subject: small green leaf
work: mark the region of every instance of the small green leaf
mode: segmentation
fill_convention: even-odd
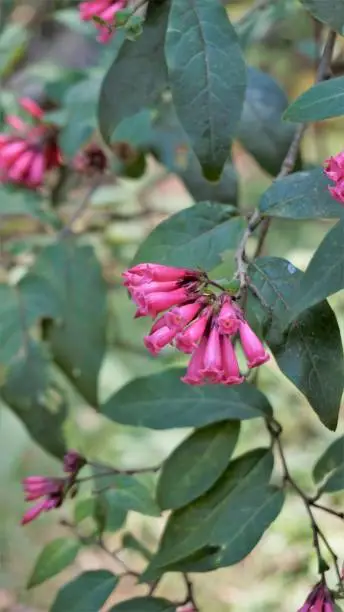
[[[226,251],[236,248],[239,242],[245,226],[243,219],[232,216],[236,212],[234,207],[222,204],[207,202],[202,202],[173,215],[168,219],[159,224],[151,233],[139,248],[134,259],[134,263],[145,262],[155,262],[172,266],[183,266],[210,270],[222,262],[221,255]]]
[[[109,418],[122,424],[157,429],[184,427],[200,427],[213,423],[229,419],[243,420],[271,415],[272,409],[266,397],[255,388],[246,383],[233,387],[214,386],[194,387],[181,382],[180,377],[184,374],[184,370],[174,368],[164,372],[140,378],[130,382],[108,399],[102,407],[102,413]]]
[[[322,492],[330,493],[344,489],[344,436],[341,436],[330,445],[319,459],[313,469],[313,475],[314,479],[317,483],[324,481],[320,488]]]
[[[167,85],[167,72],[163,52],[167,21],[170,5],[170,0],[161,3],[149,2],[146,18],[142,34],[137,41],[133,42],[128,40],[124,42],[118,54],[105,77],[101,89],[98,110],[99,129],[105,141],[110,144],[116,127],[126,118],[134,115],[144,108],[153,106]],[[117,95],[120,90],[121,95]]]
[[[331,429],[336,427],[343,388],[344,372],[343,351],[339,328],[335,315],[326,301],[314,307],[306,310],[284,331],[285,321],[293,310],[298,284],[303,281],[303,274],[287,261],[279,258],[266,257],[257,259],[250,267],[249,274],[252,282],[261,296],[271,309],[271,315],[261,306],[256,298],[250,298],[249,304],[258,312],[261,323],[265,328],[265,336],[281,370],[298,388],[306,396],[312,407],[325,426]]]
[[[197,430],[177,447],[164,463],[158,484],[157,493],[158,502],[162,509],[176,509],[186,505],[207,491],[216,481],[228,466],[237,441],[240,429],[240,423],[233,421],[215,423]]]
[[[187,3],[183,0],[173,0],[171,8],[166,36],[165,51],[173,100],[179,120],[189,137],[192,146],[201,164],[205,176],[211,180],[216,180],[220,176],[229,153],[230,143],[239,122],[245,96],[246,76],[245,64],[235,31],[230,22],[224,6],[217,0],[191,0]]]
[[[37,560],[31,576],[28,582],[28,588],[32,588],[41,584],[50,578],[56,575],[71,564],[75,559],[81,547],[80,543],[69,538],[60,538],[48,543],[40,554]]]
[[[237,562],[246,556],[254,547],[272,521],[276,518],[283,502],[283,494],[279,494],[277,504],[275,496],[272,503],[268,487],[273,465],[273,458],[270,450],[258,449],[246,454],[233,461],[211,490],[187,506],[173,512],[168,521],[158,551],[144,576],[145,580],[152,569],[163,568],[180,561],[206,546],[211,546],[226,550],[226,564],[229,565]]]
[[[337,32],[342,35],[344,34],[344,7],[343,0],[300,0],[306,9],[310,11],[313,16],[318,20],[324,23]]]
[[[83,499],[79,501],[75,505],[74,509],[74,513],[75,523],[79,523],[88,518],[93,516],[95,507],[95,500],[93,496],[89,498]]]
[[[96,571],[89,571],[82,574],[70,582],[60,589],[55,600],[52,605],[50,612],[85,612],[88,610],[93,612],[100,610],[115,588],[118,583],[118,578],[110,572],[105,570],[98,570]]]
[[[153,555],[135,536],[128,532],[123,535],[122,540],[122,548],[132,550],[136,552],[140,553],[145,560],[150,561]]]
[[[237,137],[244,147],[266,171],[275,176],[279,171],[293,139],[295,131],[295,127],[282,121],[282,115],[288,105],[287,97],[275,80],[269,75],[253,67],[248,67],[247,75],[248,79],[244,106],[238,130]]]
[[[134,511],[151,516],[160,516],[161,512],[154,500],[150,490],[147,486],[140,481],[138,477],[118,474],[118,475],[109,476],[106,480],[103,477],[101,480],[102,486],[108,486],[112,488],[106,492],[106,500],[109,505],[111,513],[115,515],[118,511],[122,514],[123,512]]]
[[[344,288],[344,252],[343,248],[344,240],[344,222],[340,221],[327,234],[314,254],[304,274],[301,279],[293,298],[293,302],[294,306],[291,315],[290,320],[294,319],[304,310],[318,303],[327,297],[339,291]]]
[[[158,598],[148,597],[138,597],[128,600],[122,602],[118,604],[111,608],[110,612],[176,612],[176,608],[174,604],[164,599]]]
[[[284,118],[289,121],[300,122],[313,122],[344,115],[344,77],[339,77],[324,81],[313,86],[299,97],[289,106],[284,115]]]
[[[343,209],[338,202],[333,199],[328,189],[329,184],[333,184],[324,175],[323,169],[318,168],[314,170],[294,173],[273,183],[262,196],[259,207],[261,212],[264,216],[297,219],[330,218],[339,218],[343,216]]]

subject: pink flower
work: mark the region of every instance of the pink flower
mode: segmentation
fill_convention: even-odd
[[[217,326],[214,324],[210,332],[204,354],[201,373],[204,378],[212,382],[220,382],[224,375],[222,364],[222,359],[220,339],[220,335]]]
[[[231,340],[227,336],[223,335],[221,339],[222,363],[223,373],[223,377],[221,382],[224,384],[231,385],[239,384],[244,381],[244,377],[240,373],[240,371],[237,359]]]
[[[326,585],[321,583],[318,583],[311,592],[307,598],[305,603],[297,612],[334,612],[334,602],[332,597]]]
[[[99,18],[108,25],[104,25],[95,22],[95,25],[99,31],[98,40],[103,43],[107,43],[111,38],[115,30],[115,17],[117,12],[123,10],[128,5],[128,0],[86,0],[79,5],[80,15],[81,19],[85,21],[91,20],[95,18]]]
[[[242,315],[239,308],[235,305],[229,296],[224,296],[222,306],[217,320],[220,332],[224,334],[234,334],[238,332]]]
[[[133,267],[123,274],[124,277],[129,274],[133,274],[140,277],[144,277],[146,282],[152,281],[152,280],[160,282],[175,281],[198,280],[201,276],[200,271],[183,268],[172,267],[153,263],[142,263]]]
[[[187,605],[178,606],[176,610],[176,612],[197,612],[196,608],[192,605],[194,604],[185,604]]]
[[[336,184],[333,186],[329,186],[329,190],[334,199],[335,199],[344,205],[344,150],[342,152],[333,157],[332,157],[325,161],[324,168],[325,174]]]
[[[176,346],[181,352],[188,353],[192,353],[197,346],[205,331],[211,312],[211,308],[206,308],[197,319],[196,319],[185,329],[177,334],[176,339]]]
[[[24,525],[38,517],[42,513],[58,507],[62,504],[64,497],[64,489],[65,483],[64,479],[48,478],[41,476],[32,476],[23,480],[23,484],[25,496],[25,501],[36,501],[43,497],[44,498],[24,513],[21,523]]]
[[[80,455],[77,451],[69,450],[64,456],[63,468],[64,472],[68,473],[74,476],[76,476],[80,469],[87,463],[84,457]]]
[[[161,351],[163,347],[170,343],[175,338],[176,331],[166,326],[163,326],[150,333],[150,335],[144,337],[144,343],[146,347],[153,355],[157,355]]]
[[[5,121],[15,132],[0,134],[0,181],[22,185],[31,189],[36,189],[42,185],[46,172],[61,164],[61,155],[57,143],[57,132],[56,127],[43,123],[43,111],[36,102],[28,98],[24,98],[19,101],[23,109],[31,116],[32,124],[27,123],[17,116],[8,116]]]
[[[187,290],[182,287],[173,291],[165,292],[155,292],[140,296],[140,301],[139,305],[142,312],[154,318],[161,312],[175,305],[180,304],[188,298]]]
[[[182,382],[192,385],[204,385],[204,379],[202,371],[203,368],[204,356],[207,344],[207,340],[206,336],[203,336],[199,345],[194,351],[190,360],[185,376],[181,378]]]
[[[203,307],[203,305],[200,301],[198,302],[194,302],[173,308],[165,314],[166,323],[171,329],[175,329],[178,331],[182,329],[193,320]]]
[[[245,354],[247,360],[247,364],[249,368],[253,368],[263,364],[268,361],[270,357],[267,352],[266,352],[262,343],[250,327],[246,321],[242,321],[239,328],[241,344]]]

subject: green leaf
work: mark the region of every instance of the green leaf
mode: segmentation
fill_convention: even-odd
[[[318,303],[327,297],[339,291],[344,288],[344,252],[343,248],[344,240],[344,222],[339,221],[325,237],[314,254],[293,296],[293,308],[291,313],[290,320],[294,319],[304,310]]]
[[[208,424],[230,419],[244,420],[272,415],[272,409],[266,397],[255,388],[245,383],[238,386],[228,388],[220,385],[212,386],[195,387],[182,383],[180,378],[185,372],[181,369],[174,368],[164,372],[140,378],[130,382],[107,400],[101,410],[104,415],[117,422],[128,425],[160,429],[183,427],[201,427]]]
[[[230,142],[234,135],[242,110],[245,95],[246,75],[245,64],[235,31],[230,22],[225,9],[218,0],[191,0],[187,3],[183,0],[173,0],[166,35],[165,53],[174,105],[182,125],[190,139],[191,145],[200,161],[205,177],[215,180],[220,176],[229,152]]]
[[[295,127],[282,121],[282,115],[288,105],[287,97],[281,88],[271,76],[253,67],[248,67],[248,78],[245,101],[237,135],[238,139],[247,151],[254,157],[264,170],[275,176],[279,171],[293,139],[295,132]]]
[[[311,12],[314,17],[342,35],[344,34],[344,7],[343,0],[301,0],[301,1],[305,8]]]
[[[240,423],[233,421],[227,421],[213,424],[197,430],[177,447],[164,463],[158,484],[157,497],[161,509],[176,509],[186,505],[207,491],[216,481],[228,466],[237,441],[240,429]]]
[[[32,588],[41,584],[50,578],[56,575],[71,564],[75,559],[81,547],[80,543],[69,538],[59,538],[48,543],[40,554],[37,560],[33,571],[28,583],[28,588]]]
[[[155,598],[147,596],[148,597],[138,597],[128,600],[122,602],[118,604],[111,608],[110,612],[176,612],[176,608],[174,604],[164,599],[160,598]]]
[[[106,494],[106,498],[109,504],[112,509],[112,513],[127,511],[135,511],[145,515],[154,516],[160,516],[161,512],[154,500],[150,490],[147,486],[136,477],[132,476],[120,475],[109,476],[106,480],[103,478],[99,481],[104,485],[112,487]]]
[[[74,509],[74,518],[76,523],[79,523],[88,518],[93,516],[95,508],[95,501],[94,497],[89,497],[91,498],[82,499],[75,504]]]
[[[149,1],[147,14],[142,33],[138,40],[134,42],[128,40],[124,42],[116,58],[105,77],[101,88],[98,111],[99,129],[105,141],[110,144],[115,129],[124,118],[133,116],[145,107],[152,107],[166,87],[167,83],[167,74],[164,56],[164,42],[170,5],[170,0],[167,0],[161,4]]]
[[[313,472],[314,479],[317,483],[324,481],[321,485],[320,490],[325,493],[330,493],[344,489],[344,436],[337,439],[328,447],[323,455],[319,459],[314,467]]]
[[[222,262],[221,255],[226,251],[236,248],[239,242],[245,226],[243,219],[237,217],[233,219],[234,207],[210,202],[202,202],[175,214],[158,225],[151,233],[139,248],[134,259],[134,263],[145,262],[155,262],[172,266],[184,266],[192,268],[199,268],[210,270]]]
[[[335,470],[339,467],[344,467],[344,436],[342,436],[337,439],[333,441],[323,454],[318,460],[313,470],[313,476],[315,481],[320,482],[327,475]]]
[[[64,391],[56,381],[54,377],[50,360],[42,346],[29,341],[27,345],[24,345],[23,349],[11,362],[6,373],[5,381],[0,385],[0,394],[5,403],[13,410],[22,421],[32,437],[44,449],[61,459],[66,451],[62,427],[67,416],[67,400]]]
[[[272,497],[268,487],[273,465],[273,458],[270,450],[258,449],[246,454],[233,461],[211,490],[187,506],[172,513],[167,523],[158,551],[144,576],[145,580],[153,569],[159,568],[163,569],[185,558],[206,546],[211,546],[225,549],[226,565],[236,563],[245,557],[255,546],[267,528],[276,517],[283,503],[283,492]]]
[[[316,413],[325,426],[331,429],[336,427],[344,381],[343,376],[344,369],[343,352],[339,328],[335,315],[327,301],[305,311],[284,331],[284,323],[294,306],[296,287],[303,278],[303,274],[285,259],[267,257],[258,259],[250,266],[249,273],[251,280],[261,296],[271,309],[271,318],[255,297],[249,300],[259,312],[262,324],[266,328],[265,337],[282,371],[306,397]]]
[[[88,140],[95,129],[97,124],[96,118],[97,106],[101,84],[101,77],[96,73],[91,73],[89,77],[79,82],[68,89],[63,101],[63,106],[67,114],[67,118],[65,126],[62,130],[59,139],[59,143],[65,156],[70,160]]]
[[[128,533],[123,534],[122,541],[122,548],[125,549],[132,550],[141,554],[141,555],[145,560],[150,561],[153,556],[149,549],[145,546],[134,536],[130,532],[126,532]]]
[[[324,81],[313,86],[294,101],[288,108],[283,117],[288,121],[301,122],[313,122],[344,115],[344,77],[339,77]]]
[[[97,407],[97,398],[98,376],[105,351],[106,305],[106,286],[99,263],[91,246],[78,246],[74,240],[67,239],[57,244],[46,247],[42,252],[28,277],[35,278],[37,295],[51,295],[58,305],[59,313],[59,320],[53,320],[46,327],[46,336],[50,343],[54,359],[89,403]]]
[[[330,194],[328,187],[331,182],[326,178],[322,169],[318,168],[314,170],[294,173],[273,183],[262,196],[259,207],[261,212],[264,216],[294,219],[333,218],[339,218],[343,216],[343,209],[338,202],[336,202]]]
[[[55,600],[52,605],[50,612],[85,612],[88,610],[93,612],[100,610],[115,588],[118,583],[118,578],[109,571],[105,570],[100,570],[96,571],[89,571],[82,574],[61,588]]]
[[[42,223],[58,227],[58,221],[54,214],[50,212],[42,195],[38,192],[31,192],[27,190],[22,190],[18,188],[14,189],[7,187],[2,187],[0,190],[0,217],[15,216],[23,215],[32,217],[37,219]]]

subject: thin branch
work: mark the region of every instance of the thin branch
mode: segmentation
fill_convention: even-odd
[[[101,176],[97,176],[93,181],[91,185],[84,196],[79,206],[71,217],[67,225],[63,229],[58,232],[57,237],[58,240],[62,240],[72,233],[72,227],[76,221],[80,218],[88,207],[90,198],[99,186],[101,182]]]
[[[309,502],[311,503],[312,507],[323,511],[337,517],[338,518],[342,520],[344,520],[344,512],[337,511],[331,508],[325,506],[314,501]]]

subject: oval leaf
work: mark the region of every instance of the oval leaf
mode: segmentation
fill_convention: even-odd
[[[134,259],[134,263],[147,262],[154,262],[162,264],[210,270],[222,262],[221,255],[226,251],[236,248],[240,240],[245,225],[242,218],[231,218],[235,212],[234,207],[216,203],[202,202],[173,215],[158,225],[151,233],[139,248]]]
[[[33,571],[28,583],[28,588],[32,588],[41,584],[50,578],[56,575],[72,563],[75,559],[81,547],[80,543],[69,538],[59,538],[47,544],[40,554],[37,560]]]
[[[161,598],[145,597],[137,597],[132,599],[124,601],[118,604],[111,608],[110,612],[176,612],[176,608],[173,603]]]
[[[302,311],[314,305],[344,288],[344,222],[340,221],[325,237],[314,254],[303,276],[302,276],[293,300],[294,306],[291,315],[291,319],[295,319]]]
[[[320,482],[326,476],[338,468],[344,468],[344,435],[332,442],[332,443],[318,460],[313,470],[313,477],[316,482]]]
[[[157,497],[161,509],[176,509],[186,505],[207,491],[221,475],[229,463],[237,441],[240,429],[240,423],[233,421],[227,421],[214,424],[196,431],[179,445],[164,463],[158,484]]]
[[[173,0],[167,30],[165,50],[172,96],[178,117],[190,139],[191,145],[201,163],[205,176],[213,180],[220,176],[229,152],[230,142],[234,135],[242,110],[244,100],[246,75],[245,64],[235,31],[230,22],[225,9],[218,0],[191,0],[187,3],[183,0]]]
[[[344,5],[343,0],[300,0],[306,9],[310,11],[315,18],[331,27],[331,28],[343,35],[344,33]]]
[[[253,67],[249,67],[247,75],[248,79],[244,106],[238,130],[237,137],[244,147],[266,171],[273,175],[277,175],[294,137],[295,127],[282,121],[282,115],[288,105],[287,97],[275,80],[269,75]]]
[[[271,412],[271,407],[265,396],[253,387],[246,383],[230,388],[219,385],[213,386],[194,387],[183,383],[180,379],[185,370],[173,368],[164,372],[140,378],[130,382],[119,391],[109,398],[102,408],[102,413],[109,418],[122,424],[160,429],[183,427],[201,427],[208,424],[229,419],[235,419],[242,420],[269,416]]]
[[[136,42],[125,40],[114,62],[106,75],[101,88],[98,111],[99,129],[105,141],[110,143],[116,127],[122,120],[139,112],[145,107],[153,106],[167,85],[167,71],[164,56],[164,43],[170,4],[170,0],[161,3],[149,2],[147,14],[142,33]]]
[[[207,546],[217,547],[223,549],[227,544],[231,557],[231,564],[239,561],[251,551],[277,514],[276,509],[280,510],[281,504],[274,504],[274,513],[271,512],[270,497],[267,491],[273,465],[273,458],[270,450],[258,449],[246,454],[233,461],[218,481],[210,491],[187,506],[172,513],[169,519],[158,551],[144,577],[153,569],[162,568],[178,561]],[[265,514],[264,509],[270,508]]]
[[[115,588],[118,583],[118,578],[110,572],[105,570],[99,570],[97,571],[89,571],[82,574],[70,582],[60,589],[55,600],[52,605],[50,612],[84,612],[87,610],[93,611],[100,610]]]
[[[271,308],[271,317],[254,298],[254,309],[259,309],[261,321],[266,328],[265,337],[282,371],[307,398],[316,413],[326,427],[332,429],[336,427],[343,388],[343,375],[344,371],[343,352],[339,328],[335,315],[327,301],[305,311],[283,332],[284,321],[293,308],[296,288],[303,274],[284,259],[266,257],[257,259],[251,266],[249,272],[252,281],[264,300]]]
[[[344,211],[340,204],[333,199],[328,189],[329,184],[333,184],[324,175],[323,169],[318,168],[314,170],[294,173],[273,183],[262,196],[259,207],[261,212],[264,216],[297,219],[330,218],[339,218],[343,216]]]
[[[341,116],[344,114],[344,77],[339,77],[318,83],[310,88],[293,102],[288,108],[284,115],[285,120],[297,122],[309,122],[318,121],[334,117]]]

